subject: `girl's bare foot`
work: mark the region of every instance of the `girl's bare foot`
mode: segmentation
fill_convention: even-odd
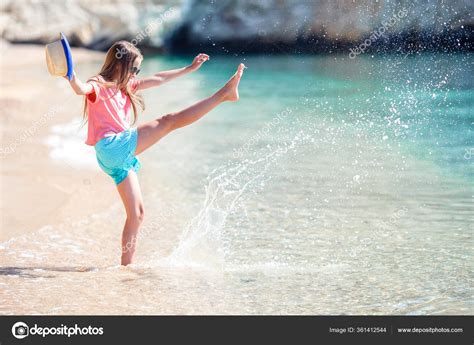
[[[238,67],[236,72],[220,91],[221,92],[223,93],[223,97],[225,101],[229,101],[234,102],[239,100],[238,86],[244,70],[246,67],[242,62]]]

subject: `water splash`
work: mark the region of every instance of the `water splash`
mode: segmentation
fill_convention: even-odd
[[[216,269],[224,270],[226,249],[224,249],[223,232],[227,220],[230,214],[236,210],[243,195],[247,192],[256,191],[262,188],[271,177],[269,169],[275,166],[280,159],[291,151],[295,151],[299,145],[311,136],[299,134],[291,140],[273,147],[269,147],[257,151],[261,154],[253,153],[261,157],[253,160],[248,159],[235,163],[230,162],[213,170],[207,177],[208,184],[205,188],[205,198],[202,206],[197,216],[188,223],[177,246],[169,256],[161,260],[159,264],[182,267],[192,267]]]

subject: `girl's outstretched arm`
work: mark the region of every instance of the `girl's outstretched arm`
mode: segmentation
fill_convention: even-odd
[[[205,61],[209,60],[209,55],[201,53],[195,57],[191,65],[182,68],[160,72],[150,77],[143,78],[138,80],[138,84],[137,89],[140,90],[158,86],[171,80],[191,72],[195,71],[200,68]]]
[[[73,76],[71,80],[69,82],[76,95],[86,95],[92,92],[93,92],[93,86],[89,83],[85,83],[78,79],[75,72],[73,72]]]

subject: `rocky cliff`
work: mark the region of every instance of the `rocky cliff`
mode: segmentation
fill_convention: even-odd
[[[250,52],[329,52],[345,49],[383,51],[387,50],[426,49],[472,50],[474,38],[474,0],[240,0],[100,0],[1,0],[0,5],[0,34],[2,39],[12,42],[46,43],[58,38],[58,31],[63,31],[74,45],[103,50],[119,39],[126,39],[138,44],[141,48],[163,49],[165,45],[172,51],[183,52],[205,49],[209,52],[237,53]]]
[[[47,43],[58,38],[60,31],[64,32],[72,45],[101,50],[107,49],[115,41],[121,39],[136,40],[140,47],[150,47],[159,49],[163,47],[163,38],[167,30],[175,26],[180,18],[182,4],[182,0],[167,1],[161,0],[142,0],[138,2],[130,0],[3,0],[0,3],[0,34],[3,39],[10,42]]]
[[[227,52],[241,52],[264,51],[273,52],[288,51],[325,52],[357,46],[371,40],[371,48],[376,50],[421,49],[472,49],[474,21],[474,1],[466,0],[304,0],[192,0],[185,7],[182,20],[169,39],[170,45],[174,50],[188,50],[198,46],[204,46]]]

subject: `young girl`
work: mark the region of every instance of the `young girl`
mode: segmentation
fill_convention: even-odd
[[[77,95],[85,95],[84,117],[88,122],[88,133],[86,144],[95,147],[98,164],[105,173],[112,177],[116,185],[126,211],[126,219],[122,236],[122,250],[121,265],[131,264],[134,254],[138,229],[143,221],[144,213],[143,201],[137,175],[140,163],[136,156],[142,153],[172,131],[190,124],[198,120],[218,105],[226,101],[235,101],[239,100],[238,87],[245,66],[240,63],[234,76],[219,90],[211,96],[179,112],[171,113],[150,122],[135,127],[131,126],[136,122],[138,105],[144,110],[144,103],[136,91],[158,86],[175,78],[197,70],[210,58],[207,54],[199,54],[188,67],[161,72],[149,77],[137,79],[143,57],[139,50],[128,41],[118,41],[107,52],[105,62],[97,76],[83,83],[74,73],[70,84]]]

